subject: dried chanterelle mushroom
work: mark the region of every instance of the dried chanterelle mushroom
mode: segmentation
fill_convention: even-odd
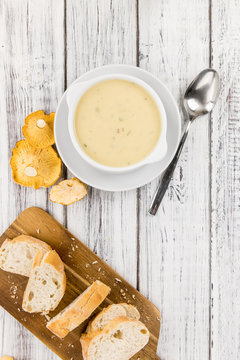
[[[81,199],[87,195],[87,186],[76,178],[72,178],[72,179],[62,181],[58,184],[52,187],[51,191],[50,189],[49,197],[51,201],[64,205],[70,205],[77,201],[81,200]]]
[[[12,173],[14,181],[19,184],[24,186],[33,187],[37,189],[40,187],[48,187],[54,184],[59,177],[61,173],[61,166],[62,162],[57,153],[51,146],[43,149],[39,149],[34,147],[26,140],[22,140],[17,142],[13,152],[10,164],[12,168]]]
[[[25,124],[22,129],[23,135],[28,141],[31,145],[37,148],[45,148],[54,144],[55,143],[54,136],[53,126],[55,113],[53,111],[50,115],[45,114],[43,110],[39,110],[28,115],[25,120]]]

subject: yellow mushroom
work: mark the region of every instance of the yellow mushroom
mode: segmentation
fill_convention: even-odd
[[[25,124],[22,129],[23,135],[28,141],[31,145],[37,148],[45,148],[54,144],[55,143],[54,136],[53,126],[55,113],[53,112],[48,115],[41,110],[34,112],[27,116],[25,120]]]
[[[72,179],[62,181],[58,184],[52,187],[51,191],[50,189],[49,197],[52,202],[58,203],[64,205],[70,205],[80,200],[87,195],[87,186],[76,178],[72,178]]]
[[[54,184],[59,177],[61,173],[61,166],[62,162],[57,153],[51,146],[43,149],[39,149],[34,147],[26,140],[22,140],[17,142],[12,154],[10,164],[12,168],[12,173],[14,181],[19,184],[24,186],[31,187],[37,189],[40,187],[48,187]]]

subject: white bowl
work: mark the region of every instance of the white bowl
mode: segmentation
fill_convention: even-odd
[[[81,157],[92,166],[101,170],[113,173],[122,173],[130,171],[151,163],[157,162],[163,158],[167,151],[167,143],[166,139],[167,125],[167,119],[165,110],[161,100],[155,91],[145,82],[135,77],[123,74],[107,74],[109,75],[100,76],[88,81],[82,81],[69,87],[67,91],[67,102],[69,110],[68,115],[68,127],[71,140],[75,148]],[[126,80],[137,84],[146,90],[152,97],[155,101],[161,116],[161,133],[158,141],[151,153],[141,161],[129,166],[123,167],[115,167],[103,165],[95,161],[86,154],[79,144],[76,136],[75,125],[75,113],[77,105],[81,98],[89,88],[90,88],[99,82],[116,79]]]

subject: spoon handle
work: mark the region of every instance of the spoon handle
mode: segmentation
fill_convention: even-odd
[[[176,152],[173,159],[167,168],[158,186],[154,196],[153,199],[152,203],[148,212],[152,215],[156,215],[158,209],[164,196],[170,182],[175,169],[181,153],[184,144],[188,134],[191,122],[192,121],[188,121],[187,125],[183,134]]]

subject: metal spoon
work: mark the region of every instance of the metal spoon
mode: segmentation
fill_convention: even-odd
[[[183,103],[186,111],[188,115],[188,120],[182,137],[175,155],[173,159],[164,174],[159,184],[153,199],[149,212],[152,215],[156,215],[157,211],[167,189],[173,174],[181,153],[184,144],[187,137],[190,126],[195,119],[200,116],[210,113],[215,105],[219,95],[220,87],[220,82],[218,73],[212,69],[205,69],[194,79],[188,87],[185,93]]]

